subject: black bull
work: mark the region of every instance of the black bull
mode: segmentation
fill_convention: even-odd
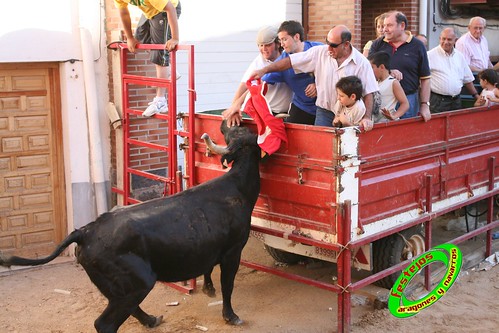
[[[17,257],[0,258],[0,265],[8,267],[12,265],[30,266],[44,264],[54,259],[68,246],[75,241],[78,245],[76,251],[77,260],[84,268],[91,280],[109,301],[108,306],[95,322],[95,327],[98,333],[115,332],[131,314],[145,326],[154,327],[161,323],[162,317],[151,316],[142,310],[139,305],[152,289],[157,281],[171,282],[184,281],[204,274],[210,285],[202,287],[205,292],[214,292],[209,275],[215,265],[220,264],[223,304],[222,317],[230,324],[237,325],[243,323],[232,309],[231,296],[242,250],[249,237],[251,215],[260,190],[259,162],[260,150],[256,142],[256,136],[244,127],[227,128],[224,121],[221,128],[228,146],[223,148],[215,145],[211,147],[214,152],[221,153],[224,164],[232,162],[232,168],[222,176],[169,197],[160,198],[103,214],[95,221],[71,233],[49,257],[38,259],[29,259]]]

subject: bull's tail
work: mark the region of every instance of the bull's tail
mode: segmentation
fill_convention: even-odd
[[[79,243],[83,234],[80,230],[75,230],[63,240],[53,252],[53,253],[46,257],[37,259],[32,259],[14,256],[8,257],[3,257],[0,253],[0,265],[5,267],[9,267],[13,265],[22,266],[35,266],[45,264],[53,260],[63,252],[68,246],[74,242]]]

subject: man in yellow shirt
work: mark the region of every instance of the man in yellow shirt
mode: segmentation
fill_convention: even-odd
[[[162,78],[166,79],[170,77],[169,56],[169,52],[175,49],[179,42],[178,18],[181,12],[181,6],[179,0],[114,0],[116,8],[118,8],[121,20],[127,41],[127,46],[131,53],[135,52],[135,47],[137,43],[146,44],[165,44],[165,50],[151,50],[151,60],[155,65],[157,78]],[[163,87],[157,87],[157,93],[154,99],[143,113],[143,116],[151,116],[159,112],[164,113],[168,111],[168,103],[165,96],[167,90]],[[128,8],[128,4],[136,6],[143,12],[134,35],[131,28],[131,20]]]

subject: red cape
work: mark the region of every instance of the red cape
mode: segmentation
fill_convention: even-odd
[[[253,80],[249,79],[246,83],[249,92],[242,106],[243,111],[249,115],[256,122],[258,130],[258,143],[262,150],[270,155],[278,150],[282,142],[287,143],[287,137],[283,120],[274,117],[269,106],[267,101],[264,96],[267,92],[267,83],[260,80]]]

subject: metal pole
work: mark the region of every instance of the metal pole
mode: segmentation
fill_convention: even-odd
[[[488,162],[489,178],[488,190],[491,191],[494,189],[495,171],[495,156],[491,156]],[[488,224],[492,223],[493,219],[494,203],[494,197],[492,194],[488,199],[487,223]],[[490,256],[492,251],[492,233],[490,229],[486,233],[486,247],[485,256],[486,258]]]
[[[346,199],[344,206],[344,227],[346,232],[343,235],[344,238],[343,243],[345,247],[343,251],[343,271],[344,277],[343,281],[344,285],[343,295],[344,293],[343,302],[344,302],[343,309],[343,315],[344,323],[343,328],[344,332],[350,332],[351,320],[351,295],[350,291],[351,277],[351,258],[350,243],[352,231],[351,230],[351,201]]]
[[[432,175],[426,175],[426,210],[428,214],[432,213]],[[425,252],[431,248],[432,238],[431,231],[432,219],[430,219],[424,223],[425,228]],[[430,265],[427,265],[424,270],[425,280],[425,286],[426,290],[431,290],[431,274]]]

